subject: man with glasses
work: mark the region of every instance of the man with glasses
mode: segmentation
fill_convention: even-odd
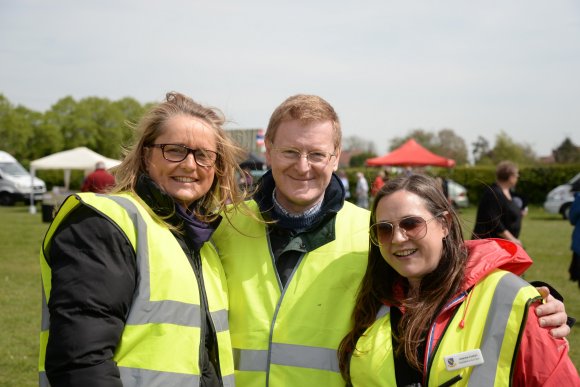
[[[320,97],[308,95],[297,95],[289,98],[276,108],[270,119],[265,136],[266,158],[271,168],[260,180],[257,191],[248,205],[254,215],[241,211],[224,214],[229,221],[223,221],[213,237],[227,275],[230,304],[229,321],[234,353],[237,386],[343,386],[344,382],[339,372],[336,349],[350,328],[356,293],[367,265],[369,211],[344,200],[345,190],[339,178],[333,172],[337,170],[341,149],[341,129],[338,117],[331,105]]]

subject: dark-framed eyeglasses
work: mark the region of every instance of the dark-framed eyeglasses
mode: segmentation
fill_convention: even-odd
[[[427,232],[427,225],[430,221],[448,213],[444,211],[427,220],[419,216],[408,216],[401,219],[396,223],[384,221],[373,224],[370,228],[369,233],[371,242],[377,246],[384,245],[391,243],[397,226],[405,236],[407,238],[411,240],[419,240],[425,237]]]
[[[323,151],[313,151],[304,153],[299,150],[295,148],[276,148],[276,147],[272,149],[279,155],[282,160],[289,162],[296,162],[302,158],[305,157],[310,165],[322,166],[327,164],[333,156],[336,156],[336,154]]]
[[[193,149],[180,144],[151,144],[146,147],[160,148],[164,159],[170,162],[180,162],[186,159],[189,154],[191,153],[197,165],[204,167],[210,167],[214,166],[217,160],[218,154],[217,152],[205,149]]]

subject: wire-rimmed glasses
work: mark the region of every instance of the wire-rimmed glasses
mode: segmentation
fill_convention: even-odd
[[[419,240],[425,237],[427,230],[427,223],[447,213],[447,211],[444,211],[427,220],[419,216],[410,216],[404,217],[399,220],[396,223],[384,221],[378,222],[371,226],[369,232],[371,242],[377,246],[384,245],[391,243],[396,227],[410,240]]]
[[[303,152],[295,148],[291,148],[273,148],[274,151],[277,152],[281,159],[287,162],[291,163],[296,162],[302,158],[305,157],[310,165],[321,166],[326,165],[330,161],[331,157],[336,156],[336,154],[328,152],[322,151],[317,151]]]

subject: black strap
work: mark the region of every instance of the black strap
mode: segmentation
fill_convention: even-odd
[[[392,340],[395,371],[397,386],[412,387],[421,387],[423,377],[422,372],[412,367],[407,361],[403,353],[399,356],[396,355],[395,349],[397,348],[398,342],[397,338],[399,322],[402,316],[402,314],[399,309],[395,307],[391,307],[390,310],[391,318]],[[424,352],[424,345],[421,345],[418,351],[419,358],[421,359]]]

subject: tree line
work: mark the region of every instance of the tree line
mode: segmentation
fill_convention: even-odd
[[[501,131],[495,138],[495,142],[492,147],[489,141],[481,135],[472,145],[472,155],[473,164],[479,166],[494,166],[502,160],[510,160],[522,166],[532,166],[540,164],[540,160],[530,145],[516,142],[505,131]],[[404,136],[390,139],[389,151],[396,149],[408,140],[412,138],[424,147],[432,152],[441,156],[455,160],[457,166],[470,165],[468,149],[465,140],[456,134],[453,129],[446,128],[434,133],[420,129],[414,129]],[[344,139],[344,149],[349,151],[353,154],[350,160],[350,167],[363,167],[366,159],[377,156],[374,143],[363,139],[357,136],[352,136]],[[580,164],[580,147],[573,143],[567,136],[559,146],[552,150],[553,161],[560,164]]]
[[[150,104],[141,105],[136,99],[128,97],[115,101],[104,98],[89,97],[78,100],[68,96],[59,100],[48,110],[44,112],[37,112],[22,106],[13,106],[6,97],[0,94],[0,149],[6,151],[24,163],[56,152],[81,146],[85,146],[107,157],[119,159],[121,155],[121,145],[127,145],[131,141],[133,134],[132,124],[136,123]]]
[[[8,152],[24,163],[56,152],[81,146],[85,146],[107,157],[119,159],[121,155],[121,145],[126,145],[131,142],[133,135],[133,126],[152,103],[141,104],[135,98],[127,97],[114,101],[105,98],[89,97],[76,100],[70,96],[60,99],[45,112],[37,112],[20,105],[14,106],[4,95],[0,94],[0,149]],[[497,135],[493,146],[481,135],[473,144],[472,159],[475,165],[494,165],[503,160],[509,159],[521,165],[536,165],[540,160],[528,144],[515,142],[508,134],[502,131]],[[434,132],[417,129],[413,130],[403,137],[395,137],[390,140],[389,149],[394,150],[410,138],[414,138],[420,144],[431,151],[442,156],[454,159],[458,166],[469,164],[469,153],[464,139],[457,135],[453,129],[447,128]],[[374,143],[356,136],[344,137],[343,148],[352,152],[350,167],[362,166],[367,158],[377,156]],[[562,164],[580,163],[580,148],[566,137],[552,153],[555,161]]]

